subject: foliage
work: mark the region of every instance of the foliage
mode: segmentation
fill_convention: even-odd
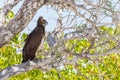
[[[9,11],[6,16],[6,21],[7,23],[12,19],[14,18],[14,14],[13,11]]]
[[[112,80],[118,80],[120,79],[119,75],[120,77],[120,56],[118,53],[114,53],[107,56],[103,56],[99,57],[99,61],[93,61],[85,59],[79,59],[77,62],[77,66],[70,64],[63,66],[60,67],[59,70],[53,69],[50,70],[45,72],[44,70],[44,72],[40,70],[36,69],[32,70],[28,72],[17,75],[10,78],[10,80],[65,80],[84,80],[88,79],[93,80],[99,80],[103,79],[107,80],[111,79]],[[27,35],[28,34],[17,34],[11,41],[10,43],[0,49],[0,70],[9,66],[14,65],[12,64],[17,64],[21,63],[22,59],[21,55],[21,51],[19,51],[19,49],[21,50],[23,46],[24,43],[23,43]],[[70,40],[68,40],[65,44],[66,49],[75,53],[76,53],[80,54],[83,49],[86,50],[87,50],[90,45],[90,41],[84,38],[80,40],[76,39]],[[115,46],[116,44],[114,41],[110,40],[109,39],[109,43],[105,44],[111,47],[104,48],[106,47],[104,46],[99,46],[94,49],[93,48],[90,52],[93,54],[96,50],[97,51],[102,54],[102,53],[107,51],[107,49],[109,49]],[[111,35],[116,35],[114,34],[113,33],[113,29],[105,27],[101,27],[100,31],[104,31]],[[45,43],[44,48],[47,52],[48,48],[49,48],[47,43]],[[99,42],[99,43],[107,39],[102,38],[104,39],[99,40],[97,43]],[[101,50],[102,49],[105,51],[101,52]],[[95,47],[98,44],[94,44]]]
[[[71,40],[68,40],[65,45],[67,49],[71,51],[72,49],[72,52],[80,54],[78,53],[80,53],[84,50],[88,50],[86,49],[90,46],[90,42],[86,39],[78,40],[79,39],[75,39]]]
[[[15,64],[21,63],[21,58],[22,60],[21,56],[21,52],[19,50],[24,46],[21,45],[26,37],[25,38],[26,34],[21,34],[23,35],[18,34],[9,42],[11,43],[9,43],[5,46],[0,49],[0,57],[1,55],[0,62],[0,70],[4,68],[12,65]]]

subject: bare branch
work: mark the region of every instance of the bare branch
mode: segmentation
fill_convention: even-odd
[[[36,0],[38,1],[34,0],[25,0],[22,6],[18,12],[15,16],[13,20],[12,20],[6,25],[1,26],[0,29],[0,47],[1,47],[12,39],[12,37],[21,31],[26,27],[33,17],[37,11],[40,7],[46,4],[49,5],[47,4],[51,5],[50,3],[52,2],[53,3],[57,1],[46,0]],[[18,1],[14,1],[16,2],[13,4],[8,4],[10,5],[10,9],[8,6],[5,6],[5,10],[3,10],[6,14],[12,7],[18,3]],[[64,2],[66,1],[61,0],[62,1],[59,0],[58,1],[58,2],[60,1],[60,2]],[[69,0],[67,1],[66,2],[70,2]],[[61,4],[63,3],[59,3]]]
[[[33,61],[29,61],[22,64],[14,65],[4,69],[1,71],[0,72],[0,80],[4,80],[9,78],[10,77],[21,73],[26,72],[33,69],[41,69],[42,71],[46,71],[47,69],[47,71],[53,68],[58,68],[62,65],[69,64],[73,64],[77,63],[74,61],[78,60],[75,58],[71,61],[68,61],[66,57],[68,56],[59,57],[61,58],[56,58],[56,56],[52,54],[50,55],[48,55],[47,58],[43,59],[34,59]]]
[[[15,16],[15,18],[8,23],[8,24],[1,27],[0,28],[0,47],[1,47],[11,39],[12,39],[13,36],[18,33],[26,27],[33,17],[38,9],[43,5],[44,5],[45,1],[46,0],[36,0],[38,1],[34,0],[29,1],[31,0],[25,0],[22,6],[18,12]]]
[[[12,0],[14,1],[9,0],[5,5],[3,8],[4,15],[5,15],[17,4],[21,1],[23,0]]]

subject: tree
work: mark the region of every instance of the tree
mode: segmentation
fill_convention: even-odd
[[[24,0],[24,2],[22,6],[18,12],[12,20],[5,24],[0,27],[0,43],[1,51],[2,53],[3,46],[9,42],[11,39],[14,44],[17,38],[18,40],[17,34],[25,28],[33,17],[36,12],[41,6],[46,5],[50,5],[58,14],[58,22],[56,26],[56,28],[53,32],[47,33],[42,51],[37,52],[43,54],[39,55],[40,59],[36,59],[32,61],[21,64],[8,67],[9,65],[5,66],[9,68],[3,69],[0,73],[0,77],[1,79],[5,79],[12,75],[28,71],[32,69],[40,69],[43,71],[48,71],[52,73],[53,72],[55,77],[56,76],[58,77],[56,78],[69,79],[72,77],[72,79],[76,77],[77,80],[82,79],[119,79],[119,71],[120,73],[119,66],[119,61],[120,57],[119,52],[119,37],[120,33],[119,22],[120,11],[119,10],[120,1],[118,0],[113,1],[105,0],[106,1],[100,0],[93,1],[91,0],[55,0],[57,1],[51,0]],[[3,15],[3,17],[17,4],[21,1],[18,0],[6,5],[2,8],[1,12]],[[61,68],[61,64],[64,67],[61,71],[57,68]],[[11,52],[15,53],[13,48]],[[53,76],[49,75],[50,76],[48,77],[53,78]],[[47,73],[44,73],[44,75],[48,75]],[[6,49],[7,46],[6,45],[4,49]],[[55,69],[56,70],[51,70],[51,69]],[[67,76],[64,75],[67,74]],[[3,23],[5,22],[0,22]]]

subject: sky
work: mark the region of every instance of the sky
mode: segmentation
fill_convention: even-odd
[[[57,19],[58,19],[58,15],[57,15],[56,11],[55,11],[51,8],[47,6],[44,6],[40,8],[34,16],[34,17],[28,25],[22,32],[23,34],[23,32],[28,33],[30,33],[36,26],[37,21],[40,16],[42,16],[47,20],[48,24],[45,28],[47,29],[44,29],[48,32],[49,31],[53,31],[56,25]],[[21,1],[21,2],[12,9],[12,10],[16,15],[17,12],[21,6],[24,0]],[[99,16],[104,19],[101,21],[105,22],[108,21],[106,22],[111,22],[111,18],[110,20],[111,17],[109,17],[103,18],[104,16],[103,17]],[[4,4],[4,1],[8,1],[6,0],[0,0],[0,6],[1,8]],[[119,10],[120,10],[120,5],[118,4],[114,4],[116,5],[116,9]],[[74,22],[74,24],[79,23],[80,25],[80,20],[81,22],[80,17],[78,20]],[[117,3],[115,2],[119,0],[113,0],[112,2]],[[69,13],[64,13],[65,15]],[[82,3],[77,3],[80,4]]]
[[[37,12],[34,16],[30,23],[28,25],[22,32],[22,33],[26,32],[24,33],[30,33],[36,26],[37,21],[40,16],[41,16],[45,17],[43,18],[47,20],[48,24],[45,29],[48,33],[48,31],[53,31],[56,25],[57,18],[58,18],[57,14],[54,10],[47,6],[42,6]],[[15,15],[20,8],[24,0],[22,1],[13,8],[12,10],[14,13]],[[6,0],[0,0],[0,7],[3,7],[4,5],[4,1]]]

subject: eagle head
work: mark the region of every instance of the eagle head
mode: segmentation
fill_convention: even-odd
[[[48,23],[42,16],[40,17],[39,18],[37,24],[45,27]]]

